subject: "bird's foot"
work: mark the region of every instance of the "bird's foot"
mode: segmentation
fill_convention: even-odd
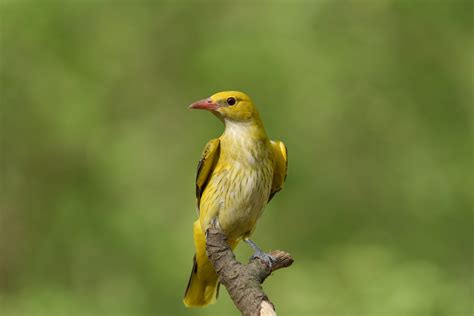
[[[253,255],[249,258],[252,260],[257,258],[264,261],[267,266],[271,269],[276,260],[274,257],[269,254],[262,251],[255,251]]]
[[[250,258],[250,260],[257,259],[257,258],[265,262],[266,265],[271,268],[273,264],[276,260],[274,257],[267,253],[266,253],[259,248],[253,241],[247,238],[243,240],[248,244],[254,249],[254,253]]]
[[[218,218],[216,217],[215,217],[211,219],[210,222],[209,226],[205,229],[205,236],[207,242],[208,234],[208,230],[209,228],[213,228],[221,230]]]

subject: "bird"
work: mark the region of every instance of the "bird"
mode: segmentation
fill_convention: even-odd
[[[198,218],[194,223],[194,237],[195,255],[193,261],[193,266],[183,301],[185,307],[203,307],[215,302],[218,294],[218,277],[206,254],[206,231],[213,223],[224,232],[232,250],[242,240],[249,244],[255,251],[253,256],[261,258],[271,264],[273,258],[264,252],[249,238],[255,229],[256,223],[268,202],[281,190],[286,179],[288,164],[287,148],[283,142],[270,140],[267,135],[259,114],[253,102],[245,93],[237,91],[225,91],[214,94],[208,98],[192,103],[188,108],[208,110],[225,124],[224,132],[220,137],[210,140],[205,147],[198,165],[196,179],[196,191]]]

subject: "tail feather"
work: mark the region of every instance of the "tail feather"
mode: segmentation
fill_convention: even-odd
[[[186,307],[202,307],[210,304],[215,303],[217,296],[218,281],[218,277],[214,270],[200,271],[198,270],[204,270],[198,267],[195,254],[193,266],[187,288],[186,289],[183,301]]]

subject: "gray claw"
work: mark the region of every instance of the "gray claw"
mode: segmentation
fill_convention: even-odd
[[[275,263],[276,259],[272,256],[271,255],[264,252],[260,252],[256,251],[250,258],[250,260],[257,259],[259,259],[265,262],[265,264],[271,268],[272,268],[273,263]]]
[[[271,268],[273,264],[276,260],[273,256],[264,252],[253,242],[249,239],[248,238],[244,240],[244,241],[250,245],[254,250],[254,254],[250,257],[250,261],[257,258],[263,261]]]

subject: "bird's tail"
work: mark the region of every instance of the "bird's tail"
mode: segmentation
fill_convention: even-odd
[[[207,256],[206,251],[206,241],[204,233],[203,234],[199,220],[194,223],[194,239],[196,251],[193,262],[193,266],[188,284],[184,296],[183,302],[186,307],[202,307],[214,303],[218,294],[218,277]],[[231,248],[234,249],[238,242],[230,242]]]

